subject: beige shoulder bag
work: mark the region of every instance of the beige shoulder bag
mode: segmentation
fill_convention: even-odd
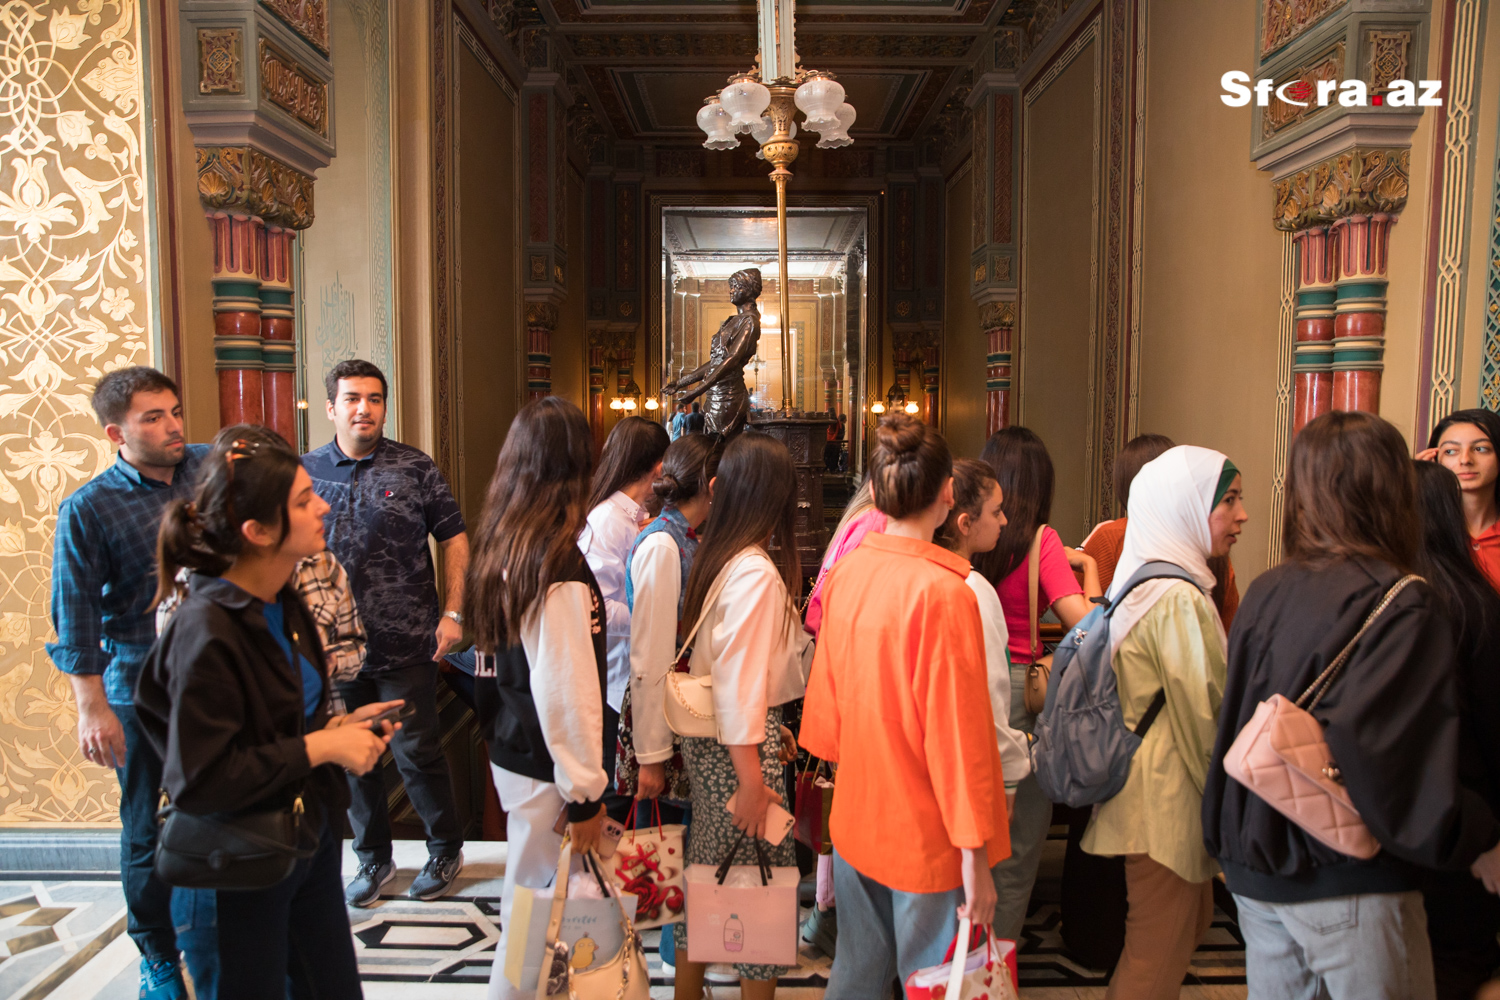
[[[698,677],[676,671],[676,666],[691,649],[693,641],[711,608],[715,605],[727,581],[730,567],[737,560],[737,556],[721,570],[705,600],[695,623],[677,651],[665,675],[666,696],[663,700],[664,711],[668,727],[678,736],[718,739],[718,727],[713,705],[711,672]]]
[[[1042,647],[1039,638],[1039,553],[1042,538],[1047,526],[1043,524],[1038,528],[1028,553],[1027,561],[1030,643],[1028,648],[1033,661],[1027,667],[1023,701],[1026,712],[1033,715],[1039,714],[1045,705],[1053,658],[1051,654],[1041,655]]]
[[[600,871],[596,855],[591,851],[583,856],[585,869],[593,873],[607,897],[615,902],[623,937],[622,945],[614,958],[594,969],[580,970],[572,968],[569,944],[559,939],[567,896],[571,842],[565,838],[560,856],[543,958],[543,969],[538,981],[536,1000],[557,996],[578,1000],[650,1000],[650,981],[641,941],[621,904],[618,888]]]

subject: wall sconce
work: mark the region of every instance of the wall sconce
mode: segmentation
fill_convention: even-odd
[[[651,397],[645,401],[644,408],[648,411],[655,411],[660,409],[660,405],[655,397]]]
[[[886,413],[886,405],[882,402],[877,400],[869,406],[869,411],[878,415]]]
[[[919,405],[914,401],[908,401],[905,405],[904,409],[905,413],[914,415],[918,413],[920,409]]]

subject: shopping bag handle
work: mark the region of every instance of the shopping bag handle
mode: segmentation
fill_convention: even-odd
[[[745,840],[746,834],[745,830],[740,830],[739,835],[726,853],[720,865],[715,873],[716,882],[722,886],[733,864],[733,859],[740,846]],[[769,885],[772,875],[771,866],[767,857],[761,840],[757,838],[752,841],[757,857],[757,863],[761,880],[763,886]]]
[[[662,822],[659,799],[652,799],[653,814],[659,837],[664,838],[664,830]],[[633,801],[625,830],[626,834],[636,832],[637,803]]]

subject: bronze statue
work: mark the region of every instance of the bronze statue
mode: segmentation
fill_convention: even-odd
[[[712,339],[709,361],[664,386],[662,392],[671,396],[698,382],[699,387],[681,398],[680,403],[688,403],[699,396],[708,394],[704,409],[706,433],[721,435],[726,440],[740,433],[747,424],[750,410],[749,397],[744,375],[745,366],[755,357],[760,335],[760,315],[756,302],[762,291],[761,271],[752,268],[735,272],[728,280],[732,303],[738,307],[738,313],[724,321]]]

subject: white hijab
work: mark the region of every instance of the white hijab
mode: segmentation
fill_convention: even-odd
[[[1126,535],[1108,595],[1112,600],[1142,565],[1154,561],[1168,561],[1187,571],[1209,594],[1216,580],[1207,563],[1213,545],[1208,520],[1215,503],[1215,494],[1227,457],[1218,451],[1194,446],[1176,446],[1142,467],[1130,486]],[[1145,582],[1132,591],[1110,620],[1111,656],[1133,627],[1178,580],[1163,579]],[[1221,622],[1218,631],[1221,643],[1225,642]]]

